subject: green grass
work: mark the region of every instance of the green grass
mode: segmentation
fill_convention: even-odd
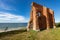
[[[0,40],[60,40],[60,28],[55,28],[57,29],[52,29],[40,31],[38,32],[31,30],[27,32],[25,29],[13,31],[8,32],[0,33]]]

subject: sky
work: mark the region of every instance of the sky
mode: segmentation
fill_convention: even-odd
[[[28,22],[30,18],[31,4],[33,2],[37,3],[38,4],[42,5],[51,9],[55,11],[54,12],[55,22],[60,22],[60,0],[0,0],[0,23],[24,23]]]

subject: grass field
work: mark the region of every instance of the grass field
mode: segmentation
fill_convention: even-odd
[[[24,29],[21,30],[17,30],[8,32],[0,33],[0,40],[60,40],[60,28],[55,28],[57,29],[52,29],[40,31],[38,32],[31,30],[28,32]]]

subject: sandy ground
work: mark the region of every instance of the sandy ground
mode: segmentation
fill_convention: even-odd
[[[4,32],[4,30],[0,30],[0,34],[2,32]]]
[[[6,30],[6,31],[18,30],[24,28],[22,27],[23,28],[20,27],[18,28],[13,28]],[[5,31],[5,30],[1,30],[0,28],[0,33],[2,32],[6,32]]]

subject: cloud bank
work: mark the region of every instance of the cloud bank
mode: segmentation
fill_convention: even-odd
[[[24,16],[15,15],[10,13],[0,12],[0,23],[21,23],[28,22],[28,18],[27,20]]]
[[[5,12],[1,12],[0,10],[0,23],[19,23],[28,22],[28,19],[26,17],[19,15],[15,15],[16,13],[15,14],[8,12],[10,13],[6,13],[9,11]],[[0,0],[0,9],[3,10],[7,10],[11,11],[12,10],[16,11],[17,9],[14,7],[10,5],[7,4],[10,3],[15,3],[15,0]]]

